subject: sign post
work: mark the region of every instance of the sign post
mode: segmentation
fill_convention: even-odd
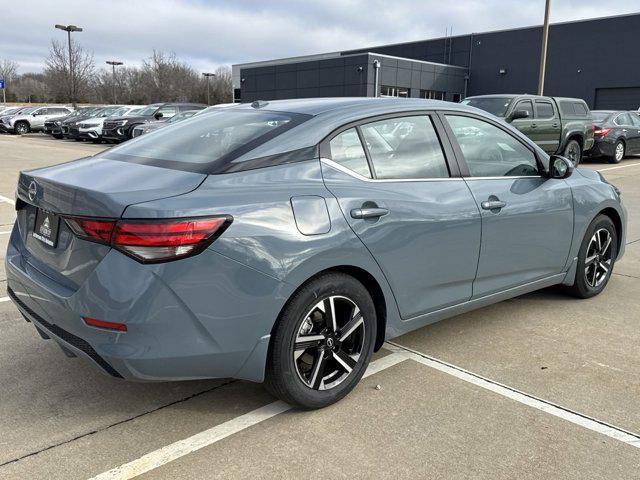
[[[5,80],[0,78],[0,89],[2,89],[3,95],[3,103],[6,103],[5,86]]]

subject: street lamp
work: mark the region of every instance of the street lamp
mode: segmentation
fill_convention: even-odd
[[[70,100],[74,108],[76,107],[74,96],[75,90],[74,81],[72,53],[71,40],[71,32],[82,32],[83,29],[74,25],[67,25],[67,26],[56,24],[55,27],[56,28],[67,32],[68,36],[69,60],[70,84]]]
[[[212,73],[203,73],[202,75],[206,77],[207,81],[207,105],[210,105],[210,77],[216,77],[216,74]]]
[[[123,62],[117,61],[112,61],[106,61],[106,65],[107,64],[112,66],[113,76],[113,99],[115,105],[117,103],[116,98],[116,80],[115,67],[118,66],[123,65]]]

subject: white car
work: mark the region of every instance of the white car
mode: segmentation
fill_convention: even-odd
[[[95,117],[84,120],[78,125],[79,138],[91,140],[95,143],[102,143],[102,131],[105,118],[117,116],[117,117],[130,115],[144,106],[138,105],[126,105],[124,106],[114,106],[113,108],[105,109],[99,117]]]
[[[30,132],[43,131],[45,121],[66,116],[73,112],[73,108],[62,106],[46,106],[44,107],[34,107],[33,110],[24,111],[19,114],[10,117],[4,121],[3,129],[8,132],[12,132],[22,135]]]

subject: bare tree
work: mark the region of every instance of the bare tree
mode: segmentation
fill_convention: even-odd
[[[45,76],[40,73],[26,73],[17,77],[13,91],[13,95],[16,101],[23,102],[47,102],[51,100],[48,93],[45,81]]]
[[[45,81],[50,94],[56,101],[74,100],[86,101],[90,96],[95,67],[92,53],[87,52],[79,43],[71,41],[71,51],[73,70],[73,92],[69,64],[69,55],[67,47],[63,42],[52,40],[49,55],[45,61]]]
[[[9,97],[15,81],[18,75],[17,72],[18,66],[16,62],[6,59],[2,59],[4,60],[0,60],[0,79],[5,79],[5,95]]]

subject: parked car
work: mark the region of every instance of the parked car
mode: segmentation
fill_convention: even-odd
[[[138,105],[127,105],[123,106],[117,106],[103,112],[98,116],[83,120],[77,125],[78,131],[78,138],[82,140],[90,140],[98,144],[102,142],[102,134],[104,121],[111,117],[132,116],[145,106]]]
[[[548,154],[560,154],[572,160],[574,165],[578,165],[582,158],[583,153],[591,148],[594,142],[593,121],[587,104],[581,99],[527,95],[486,95],[465,98],[461,103],[482,109],[502,118],[529,137]]]
[[[156,103],[148,106],[140,110],[136,116],[130,117],[111,118],[103,124],[103,138],[110,141],[119,142],[127,140],[131,138],[133,133],[133,129],[138,125],[162,119],[170,118],[179,113],[184,111],[199,110],[206,108],[206,105],[189,103]]]
[[[88,115],[103,107],[78,107],[68,115],[54,120],[45,121],[43,129],[43,133],[52,135],[55,139],[60,139],[64,138],[62,127],[68,121],[83,116]]]
[[[591,156],[601,156],[605,157],[612,163],[619,163],[626,155],[635,154],[640,154],[640,117],[636,111],[592,111],[595,127],[594,133],[595,141],[593,148],[587,153]]]
[[[189,110],[177,114],[171,117],[166,120],[160,120],[143,124],[138,125],[134,127],[132,133],[132,137],[136,137],[159,129],[171,124],[174,124],[191,117],[198,112],[203,110]]]
[[[78,135],[78,130],[77,125],[84,120],[100,115],[108,106],[95,106],[83,111],[80,115],[71,117],[62,122],[61,127],[62,137],[68,139],[75,139],[79,140]]]
[[[4,114],[0,114],[0,132],[6,133],[10,130],[9,124],[11,118],[17,115],[26,114],[32,112],[39,107],[16,107],[15,109],[7,110]]]
[[[73,111],[71,108],[63,106],[45,106],[43,107],[38,107],[28,112],[23,112],[17,115],[13,115],[9,120],[4,123],[6,131],[22,135],[32,132],[43,131],[45,121],[53,120],[67,116]]]
[[[577,168],[566,157],[549,156],[522,133],[485,112],[462,105],[431,100],[339,98],[257,102],[202,115],[81,160],[19,173],[16,205],[17,219],[8,243],[6,270],[9,297],[44,338],[53,338],[71,356],[81,356],[113,377],[149,381],[228,377],[264,382],[269,390],[287,402],[305,408],[319,408],[337,401],[353,389],[364,373],[374,351],[389,339],[442,319],[559,283],[580,299],[602,293],[625,247],[626,215],[618,190],[595,171]]]

